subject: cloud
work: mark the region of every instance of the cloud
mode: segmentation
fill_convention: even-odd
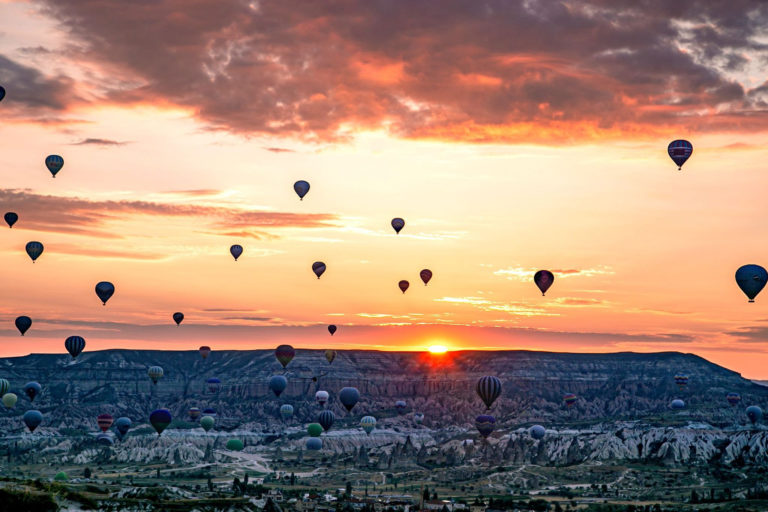
[[[262,149],[264,149],[270,152],[277,153],[294,153],[295,151],[291,149],[282,148],[278,147],[265,147]]]
[[[113,146],[119,146],[127,144],[127,142],[124,142],[107,139],[97,138],[87,138],[77,142],[70,145],[87,145],[108,147]]]
[[[768,326],[749,326],[736,329],[736,330],[724,332],[724,334],[737,338],[739,341],[749,343],[764,343],[768,337]]]
[[[578,276],[583,277],[592,277],[600,275],[610,275],[615,273],[610,267],[601,266],[597,268],[583,269],[550,269],[556,278],[566,278]],[[501,269],[494,271],[494,275],[504,276],[508,279],[526,282],[532,280],[536,272],[542,269],[535,268],[511,267],[506,269]]]
[[[29,114],[35,113],[39,115],[42,110],[65,110],[68,105],[79,100],[74,93],[74,81],[68,77],[62,76],[50,77],[45,75],[36,69],[22,65],[0,54],[0,75],[3,81],[3,86],[6,90],[6,95],[2,105],[13,107],[17,105],[29,109]]]
[[[445,302],[455,304],[466,304],[474,306],[484,311],[497,311],[507,313],[516,316],[524,316],[528,317],[535,316],[559,316],[559,314],[550,312],[543,308],[536,306],[532,306],[526,303],[520,302],[513,303],[494,301],[487,299],[476,297],[441,297],[443,298],[433,299],[437,302]]]

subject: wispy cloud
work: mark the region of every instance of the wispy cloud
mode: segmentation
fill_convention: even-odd
[[[74,143],[71,143],[71,145],[84,146],[82,145],[99,146],[106,147],[117,146],[121,146],[129,143],[128,142],[122,141],[117,141],[109,139],[97,138],[86,138]]]
[[[579,277],[592,277],[602,275],[610,275],[615,273],[610,267],[601,267],[585,269],[549,269],[554,275],[556,279],[560,278]],[[532,281],[534,276],[537,271],[542,269],[537,268],[511,267],[510,268],[495,270],[494,275],[502,276],[508,279],[525,282]]]

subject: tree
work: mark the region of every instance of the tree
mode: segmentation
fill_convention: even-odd
[[[695,489],[691,491],[691,495],[690,502],[694,504],[699,502],[699,498],[695,490]]]
[[[90,479],[92,475],[92,470],[91,472],[90,468],[86,467],[84,470],[83,474],[84,478],[89,479]]]
[[[352,486],[350,481],[347,481],[345,485],[345,494],[347,497],[351,497],[352,493]]]
[[[213,486],[214,488],[210,474],[207,479],[207,484],[209,491],[213,491]]]
[[[295,475],[292,471],[290,478],[290,485],[293,486],[295,485]]]
[[[432,496],[432,500],[438,500],[438,496],[436,491],[433,491]]]
[[[160,476],[160,468],[157,468],[156,471],[156,476],[159,480]]]
[[[429,490],[427,486],[424,487],[423,495],[423,499],[424,501],[428,501],[430,498]]]

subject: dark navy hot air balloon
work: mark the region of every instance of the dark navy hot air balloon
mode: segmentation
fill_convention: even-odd
[[[426,286],[430,280],[431,280],[433,275],[431,270],[427,269],[424,269],[420,271],[420,277]]]
[[[310,184],[306,181],[302,180],[298,180],[300,181],[295,182],[293,186],[294,190],[301,200],[305,197],[308,192],[310,188]]]
[[[219,392],[221,385],[221,380],[217,378],[210,378],[206,381],[208,389],[210,393],[215,393]]]
[[[318,416],[318,423],[322,426],[323,430],[327,432],[332,426],[335,420],[335,416],[333,412],[329,410],[323,410]]]
[[[243,248],[240,244],[235,244],[230,247],[230,252],[236,262],[239,257],[240,257],[243,252]]]
[[[31,326],[32,322],[31,318],[27,316],[20,316],[15,319],[15,325],[21,334],[23,336]]]
[[[36,410],[30,410],[24,413],[22,418],[29,431],[32,432],[42,423],[43,417],[40,411]]]
[[[398,284],[399,289],[401,290],[403,294],[406,292],[409,287],[409,282],[406,280],[400,280]]]
[[[9,228],[12,228],[14,224],[18,221],[18,215],[14,212],[8,212],[4,214],[4,218],[5,222],[9,225]]]
[[[391,224],[397,235],[402,230],[405,224],[405,221],[401,218],[393,218],[391,222]]]
[[[170,411],[166,409],[158,409],[150,413],[149,420],[151,424],[158,434],[159,437],[163,431],[171,424],[172,418]]]
[[[207,408],[202,411],[202,413],[203,415],[213,417],[211,418],[215,418],[217,415],[217,413],[215,409],[211,408]]]
[[[535,273],[534,277],[534,281],[536,285],[541,291],[543,296],[545,296],[546,291],[550,288],[553,283],[554,279],[554,275],[550,271],[546,270],[540,270]]]
[[[309,437],[306,442],[306,449],[312,451],[317,451],[322,449],[322,444],[323,444],[321,439],[317,437]]]
[[[62,157],[58,155],[49,155],[45,160],[45,164],[48,169],[54,178],[64,165],[64,161]]]
[[[545,428],[543,426],[539,425],[533,425],[529,430],[531,437],[537,440],[541,439],[545,436],[546,432]]]
[[[327,327],[328,330],[331,335],[334,335],[337,330],[337,326],[332,324]]]
[[[494,430],[496,421],[494,417],[490,415],[480,415],[476,417],[475,425],[478,431],[483,437],[483,438],[487,438]]]
[[[114,425],[116,430],[118,434],[118,439],[122,440],[128,432],[132,424],[131,420],[126,417],[120,417],[115,421]]]
[[[106,305],[106,302],[111,298],[115,291],[114,285],[111,282],[103,281],[98,283],[95,287],[95,291],[98,298],[102,301],[103,305]]]
[[[68,352],[72,355],[73,359],[77,357],[83,350],[86,344],[84,338],[77,336],[69,336],[65,341],[65,347]]]
[[[2,101],[6,94],[6,89],[5,91],[4,87],[0,86],[0,101]]]
[[[108,434],[106,433],[102,433],[97,436],[97,443],[103,446],[113,446],[114,442],[113,438]]]
[[[344,387],[339,394],[339,399],[349,413],[352,409],[358,402],[360,397],[359,391],[354,387]]]
[[[26,244],[26,251],[29,257],[32,259],[33,263],[36,261],[43,252],[44,248],[43,244],[37,241],[31,241]]]
[[[284,369],[291,361],[295,355],[295,349],[290,345],[281,345],[276,348],[275,352],[275,356]]]
[[[172,317],[177,326],[184,320],[184,314],[180,312],[176,312],[174,313],[173,313]]]
[[[668,153],[670,157],[678,166],[678,170],[681,170],[682,165],[686,162],[691,155],[693,150],[692,144],[686,140],[673,140],[668,146]]]
[[[278,398],[287,387],[287,380],[284,376],[280,375],[275,375],[270,378],[269,383],[269,389],[275,394]]]
[[[321,276],[326,270],[326,266],[325,263],[319,261],[312,263],[312,270],[313,272],[317,277],[319,280]]]
[[[42,386],[37,382],[33,381],[27,383],[23,388],[23,390],[32,403],[36,397],[42,392]]]
[[[763,413],[761,408],[753,405],[746,408],[746,414],[751,423],[754,424],[758,423],[762,419]]]
[[[489,410],[490,409],[495,400],[500,396],[502,389],[501,381],[496,376],[484,376],[479,379],[476,384],[476,392],[485,404]]]
[[[685,403],[683,400],[679,399],[673,399],[670,405],[671,408],[676,410],[680,410],[685,408]]]
[[[761,266],[753,264],[749,264],[741,267],[737,270],[735,275],[736,281],[739,287],[749,299],[749,302],[754,302],[754,299],[765,286],[768,279],[768,272]]]
[[[395,402],[395,407],[398,414],[398,415],[402,415],[406,413],[407,406],[406,402],[402,400],[399,400]]]
[[[734,406],[740,403],[741,399],[741,397],[739,393],[731,392],[726,395],[726,399],[728,403],[732,406]]]

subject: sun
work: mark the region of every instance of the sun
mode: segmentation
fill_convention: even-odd
[[[428,351],[433,354],[443,354],[447,352],[447,349],[445,345],[433,345],[429,346]]]

